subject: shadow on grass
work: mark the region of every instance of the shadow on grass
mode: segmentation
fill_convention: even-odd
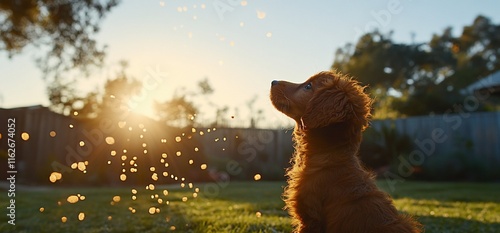
[[[465,233],[463,232],[472,233],[492,233],[497,232],[500,228],[500,223],[486,223],[474,220],[470,220],[461,218],[449,217],[420,216],[418,216],[418,220],[424,225],[425,229],[425,233]]]
[[[377,181],[377,185],[383,190],[390,194],[394,199],[407,197],[417,200],[429,199],[438,201],[459,202],[500,202],[500,183],[486,183],[448,182],[427,182],[411,181],[396,183],[393,186],[389,180],[381,179]]]

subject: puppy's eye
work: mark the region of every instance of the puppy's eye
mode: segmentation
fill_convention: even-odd
[[[309,83],[305,86],[304,85],[304,89],[308,90],[312,89],[312,85],[313,84]]]

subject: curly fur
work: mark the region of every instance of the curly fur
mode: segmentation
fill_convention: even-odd
[[[270,97],[274,106],[279,110],[297,122],[294,132],[295,153],[291,160],[292,167],[287,170],[288,184],[283,195],[287,209],[292,218],[292,223],[295,228],[294,232],[306,232],[379,233],[414,233],[421,232],[421,225],[408,215],[398,213],[389,195],[381,191],[376,187],[373,174],[364,169],[357,155],[362,136],[362,132],[369,124],[372,101],[363,88],[356,80],[336,72],[320,72],[301,84],[296,84],[283,81],[273,81]]]

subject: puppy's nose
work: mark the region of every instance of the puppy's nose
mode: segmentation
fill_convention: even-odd
[[[271,86],[273,86],[279,83],[279,81],[275,80],[274,79],[271,83]]]

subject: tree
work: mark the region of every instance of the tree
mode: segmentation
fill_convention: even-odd
[[[160,120],[166,122],[166,124],[173,127],[177,127],[181,128],[193,126],[195,117],[198,111],[194,104],[188,100],[185,95],[174,95],[171,99],[162,103],[155,103],[155,108],[158,113]]]
[[[98,104],[97,109],[99,109],[99,114],[103,116],[105,115],[110,116],[123,116],[134,107],[132,102],[132,97],[139,94],[143,84],[139,81],[131,77],[126,73],[126,69],[128,65],[126,61],[121,61],[120,64],[121,68],[114,79],[110,79],[105,83],[104,88],[104,92],[102,97],[102,101]]]
[[[169,126],[182,128],[187,127],[199,126],[206,127],[229,127],[229,114],[230,108],[227,106],[221,106],[211,101],[209,97],[213,94],[214,90],[207,77],[198,82],[196,91],[187,90],[184,88],[177,89],[171,99],[164,102],[155,102],[155,108],[161,121],[165,122]],[[215,110],[215,115],[210,119],[204,118],[204,112]]]
[[[107,80],[104,86],[103,92],[93,91],[86,94],[78,93],[75,87],[77,83],[75,80],[69,81],[60,79],[56,79],[48,85],[48,93],[50,104],[50,108],[54,111],[66,115],[76,116],[84,118],[94,118],[100,116],[123,116],[132,107],[130,102],[134,96],[139,94],[142,84],[141,82],[129,76],[126,71],[127,65],[126,61],[120,61],[120,68],[115,77]]]
[[[208,78],[205,78],[197,83],[198,91],[187,91],[183,88],[176,90],[172,98],[164,102],[156,102],[154,107],[161,121],[165,122],[169,126],[182,128],[187,127],[192,127],[195,125],[196,119],[200,112],[198,107],[194,104],[193,100],[197,97],[202,97],[206,102],[208,96],[212,94],[214,90],[210,84]],[[208,101],[208,105],[214,105],[212,102]]]
[[[208,78],[206,78],[198,82],[198,86],[200,90],[200,94],[203,95],[209,95],[213,93],[214,91],[214,90],[209,82]]]
[[[452,52],[454,57],[457,59],[456,70],[453,81],[460,89],[476,81],[478,77],[484,77],[500,69],[500,24],[494,25],[490,19],[484,16],[478,16],[471,25],[465,26],[461,35],[456,38],[446,38],[445,35],[437,36],[436,39],[440,39],[445,38],[447,48]]]
[[[349,43],[343,48],[339,48],[336,52],[335,59],[331,69],[337,69],[355,76],[363,83],[369,84],[373,87],[383,87],[388,90],[390,86],[397,89],[402,89],[407,88],[406,77],[409,77],[418,64],[415,58],[419,56],[418,45],[407,45],[394,43],[390,38],[392,33],[385,35],[377,31],[366,34],[362,36],[354,47]]]
[[[372,91],[381,101],[375,101],[375,109],[380,108],[385,112],[391,109],[395,110],[398,114],[381,114],[385,115],[423,115],[431,112],[438,113],[445,112],[461,99],[460,90],[470,84],[500,69],[500,25],[495,25],[487,18],[479,15],[470,26],[465,26],[461,35],[457,37],[452,36],[452,28],[445,29],[442,34],[435,34],[429,42],[404,44],[392,42],[391,33],[384,35],[377,31],[364,34],[355,45],[349,44],[337,50],[332,68],[355,76],[362,82],[369,85]]]
[[[78,110],[82,109],[85,104],[86,106],[85,101],[90,98],[85,98],[85,96],[79,95],[76,90],[74,81],[68,82],[69,81],[64,82],[61,80],[50,82],[47,88],[48,98],[50,102],[50,108],[54,111],[67,116],[70,115],[77,114]]]
[[[211,126],[214,127],[227,127],[228,125],[228,115],[229,107],[227,106],[222,106],[224,107],[217,108],[216,111],[215,121],[213,122]]]
[[[78,68],[86,71],[89,66],[99,65],[103,62],[104,48],[99,48],[92,35],[99,31],[99,23],[111,9],[118,5],[119,0],[60,0],[56,1],[50,0],[1,0],[0,5],[0,51],[6,51],[9,57],[19,54],[30,44],[36,47],[47,46],[49,49],[46,55],[38,58],[37,62],[46,77],[51,74],[58,77],[62,71]]]
[[[246,104],[250,112],[249,119],[250,117],[250,128],[256,128],[257,125],[259,121],[263,120],[263,110],[261,109],[256,110],[254,109],[254,105],[258,98],[259,97],[255,95],[254,97],[249,100],[248,100]]]

